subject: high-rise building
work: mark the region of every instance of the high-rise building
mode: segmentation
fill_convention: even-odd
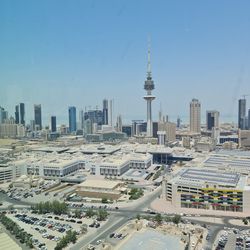
[[[34,113],[35,127],[39,130],[43,129],[42,128],[42,115],[41,104],[35,104],[34,107]]]
[[[56,132],[57,131],[56,126],[56,116],[51,116],[51,132]]]
[[[109,102],[109,117],[108,115],[109,121],[108,122],[109,126],[113,127],[113,102],[111,99]]]
[[[150,47],[149,45],[148,52],[148,56],[147,73],[147,77],[144,85],[144,89],[147,91],[147,95],[143,97],[146,100],[147,104],[147,137],[152,137],[153,135],[153,131],[152,112],[152,104],[151,106],[152,101],[156,98],[151,93],[154,88],[154,82],[152,79],[151,71],[150,52]]]
[[[250,109],[248,109],[248,130],[250,130]]]
[[[5,109],[0,106],[0,124],[6,122],[4,121],[8,119],[8,113],[9,112],[5,111]]]
[[[214,110],[212,111],[207,111],[206,114],[206,124],[207,130],[212,130],[213,127],[218,128],[219,128],[219,112]]]
[[[25,107],[24,103],[20,103],[20,123],[23,125],[25,125]]]
[[[122,125],[122,132],[125,133],[126,133],[127,137],[131,137],[132,133],[132,126],[130,125]]]
[[[238,128],[244,130],[245,128],[246,112],[246,100],[245,98],[243,99],[239,99],[238,104]]]
[[[20,114],[19,109],[19,105],[16,105],[15,108],[15,123],[18,124],[19,124],[20,120]]]
[[[92,123],[96,123],[98,125],[102,125],[103,119],[103,111],[101,110],[96,109],[94,110],[90,110],[84,113],[84,120],[90,119]]]
[[[116,126],[117,132],[122,132],[122,119],[121,115],[118,115],[117,118],[117,122]]]
[[[181,126],[181,120],[179,116],[177,119],[177,128],[180,128]]]
[[[79,128],[77,128],[82,130],[83,129],[84,117],[84,112],[85,111],[81,110],[79,112]]]
[[[71,133],[76,131],[76,107],[72,106],[71,107],[70,106],[68,110],[69,112],[69,132]]]
[[[23,103],[21,103],[15,106],[15,122],[16,124],[20,124],[25,125],[25,104]]]
[[[84,127],[84,134],[85,136],[89,134],[92,134],[92,121],[89,119],[85,120],[84,121],[84,125],[83,123]]]
[[[103,101],[103,123],[102,121],[103,125],[108,125],[108,117],[109,119],[108,114],[108,101],[109,100],[105,99]]]
[[[192,99],[192,101],[190,103],[190,131],[196,133],[200,133],[201,131],[201,104],[198,99]]]

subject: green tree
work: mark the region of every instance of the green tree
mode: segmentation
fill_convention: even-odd
[[[179,224],[181,220],[181,216],[179,215],[175,215],[172,220],[173,223],[178,224]]]
[[[159,224],[161,224],[163,220],[162,215],[158,213],[155,217],[155,221]]]
[[[81,211],[78,209],[76,209],[75,212],[75,217],[80,218],[81,218]]]
[[[95,215],[96,214],[94,210],[92,208],[88,208],[85,213],[87,217],[91,217]]]
[[[99,209],[97,215],[97,219],[101,221],[106,220],[107,216],[108,216],[108,212],[104,209]]]
[[[103,198],[102,199],[102,203],[108,203],[108,199],[105,197]]]

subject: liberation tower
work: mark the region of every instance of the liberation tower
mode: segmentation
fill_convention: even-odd
[[[151,72],[150,53],[150,44],[149,42],[148,50],[148,54],[147,73],[147,77],[144,85],[144,89],[147,91],[147,95],[143,97],[147,102],[147,137],[152,137],[153,135],[153,126],[152,117],[152,113],[151,102],[156,98],[151,93],[154,88],[154,82],[152,79]]]

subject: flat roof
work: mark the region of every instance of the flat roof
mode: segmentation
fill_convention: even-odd
[[[204,169],[187,169],[181,173],[180,176],[182,178],[193,180],[200,180],[204,182],[216,183],[221,184],[226,184],[237,185],[238,182],[240,177],[240,174],[234,173],[228,173],[220,172],[212,170]]]
[[[89,180],[87,180],[78,185],[80,187],[96,188],[101,189],[113,189],[122,182],[118,181],[111,181],[99,179],[93,180],[95,179],[91,180],[93,179]]]
[[[189,185],[199,187],[203,187],[207,183],[214,184],[218,184],[219,186],[223,186],[231,188],[237,188],[244,189],[246,185],[246,181],[245,177],[238,173],[228,172],[211,169],[204,167],[202,168],[184,168],[179,171],[170,181],[178,185]]]
[[[93,153],[102,154],[112,154],[120,150],[122,148],[119,146],[110,145],[104,144],[87,144],[89,145],[85,145],[81,146],[81,152],[87,154],[95,154]]]

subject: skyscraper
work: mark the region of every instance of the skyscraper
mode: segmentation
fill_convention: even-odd
[[[88,110],[88,111],[84,113],[84,120],[90,119],[93,124],[96,123],[98,125],[102,125],[103,119],[103,114],[102,110],[94,109],[96,110]]]
[[[18,124],[19,124],[20,120],[19,116],[20,118],[19,105],[16,105],[15,108],[15,123]]]
[[[212,111],[207,111],[206,114],[206,120],[207,130],[212,130],[213,127],[218,128],[219,126],[219,112],[214,110]]]
[[[190,131],[196,133],[200,133],[201,131],[201,105],[198,99],[192,99],[192,101],[190,103]]]
[[[109,100],[105,99],[103,101],[103,125],[108,125],[108,101]]]
[[[56,132],[57,131],[56,126],[56,116],[51,116],[51,132]]]
[[[245,128],[246,112],[246,100],[245,98],[243,99],[239,99],[238,104],[238,128],[244,130]]]
[[[248,109],[248,130],[250,130],[250,109]]]
[[[76,131],[76,107],[72,106],[71,107],[70,106],[68,110],[69,112],[69,132],[71,133]]]
[[[34,113],[35,127],[39,128],[37,129],[40,130],[42,129],[42,117],[41,104],[35,104],[34,107]]]
[[[153,131],[152,112],[152,104],[151,106],[152,101],[156,98],[151,93],[154,88],[154,81],[152,80],[151,71],[150,52],[150,45],[148,48],[148,56],[147,73],[147,77],[144,85],[144,89],[147,91],[147,95],[143,97],[147,102],[147,137],[152,137],[153,135]]]
[[[25,125],[25,107],[24,103],[20,103],[20,123],[23,125]]]
[[[25,125],[25,107],[24,103],[21,103],[15,106],[15,122],[16,124],[20,124]]]
[[[9,112],[5,111],[5,109],[0,106],[0,124],[6,122],[4,121],[8,119],[8,113]]]

